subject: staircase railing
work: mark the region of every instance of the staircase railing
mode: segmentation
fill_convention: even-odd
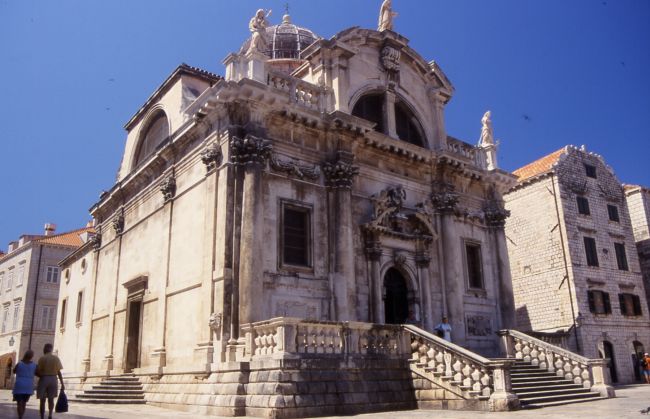
[[[465,399],[489,400],[489,409],[493,411],[513,410],[519,408],[519,401],[517,397],[512,391],[510,376],[510,368],[515,360],[490,360],[412,325],[403,325],[404,330],[409,334],[411,343],[411,371],[456,394]]]
[[[562,348],[515,330],[504,330],[497,332],[502,340],[503,349],[507,357],[523,360],[573,382],[591,390],[599,393],[604,397],[615,397],[615,392],[611,385],[611,380],[607,366],[607,361],[603,359],[590,359],[579,355]]]

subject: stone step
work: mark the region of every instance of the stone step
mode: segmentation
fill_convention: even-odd
[[[132,382],[139,383],[139,379],[135,377],[124,377],[116,376],[114,377],[106,378],[101,381],[106,381],[125,382]]]
[[[550,386],[543,386],[535,385],[527,387],[523,386],[517,386],[516,389],[517,389],[516,393],[518,394],[521,392],[527,392],[534,391],[542,389],[549,390],[558,389],[556,390],[565,389],[574,389],[579,390],[585,388],[580,385],[572,383],[568,384],[558,384]],[[513,385],[513,389],[515,388]]]
[[[84,399],[88,398],[97,399],[144,399],[144,394],[134,394],[136,395],[128,394],[84,394],[86,393],[77,395],[77,398]]]
[[[513,372],[511,373],[511,377],[515,378],[524,377],[538,377],[545,376],[556,377],[558,376],[554,373],[546,371],[538,370],[537,371],[523,372]]]
[[[515,393],[520,390],[518,389],[531,387],[540,388],[547,388],[554,387],[559,385],[568,384],[575,384],[571,382],[566,380],[557,380],[553,381],[544,382],[534,381],[525,381],[517,383],[512,383],[512,388]]]
[[[91,390],[86,390],[85,389],[84,394],[132,394],[136,395],[140,394],[144,394],[144,391],[142,389],[132,390],[127,390],[105,389],[93,389]]]
[[[565,378],[554,375],[550,376],[525,376],[511,377],[512,383],[533,382],[539,382],[541,383],[553,381],[564,381],[571,382]]]
[[[588,399],[601,397],[599,393],[591,392],[586,393],[572,393],[560,395],[531,397],[520,398],[521,404],[531,404],[553,402],[567,401],[571,400]]]
[[[76,398],[69,398],[68,400],[73,403],[81,403],[104,404],[146,404],[146,401],[144,399],[140,400],[134,400],[112,399],[98,399],[86,398],[82,399]]]
[[[141,390],[143,386],[139,385],[135,386],[113,385],[94,385],[92,388],[95,390]]]
[[[522,403],[522,409],[533,409],[547,407],[564,405],[568,404],[579,403],[591,402],[601,400],[607,400],[607,398],[605,397],[598,396],[590,397],[591,398],[571,399],[566,400],[551,402]]]
[[[517,391],[516,393],[520,400],[526,400],[531,398],[540,397],[550,396],[571,395],[587,393],[591,393],[589,389],[584,388],[580,389],[571,388],[559,389],[552,389],[542,388],[544,389],[539,389],[527,391]]]

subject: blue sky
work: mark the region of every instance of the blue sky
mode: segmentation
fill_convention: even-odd
[[[280,23],[285,1],[221,0],[108,0],[0,0],[0,169],[2,173],[0,208],[0,248],[6,250],[7,243],[25,233],[40,233],[45,222],[57,223],[60,232],[82,226],[89,218],[88,209],[113,184],[125,141],[123,126],[167,75],[182,61],[223,75],[222,59],[231,51],[236,51],[248,35],[247,22],[258,7],[273,8],[272,23]],[[445,115],[449,134],[475,144],[480,132],[480,119],[485,110],[492,110],[495,135],[501,141],[500,166],[510,171],[568,144],[587,145],[589,150],[603,155],[623,182],[650,185],[648,164],[650,145],[650,0],[490,0],[393,0],[398,16],[395,27],[425,59],[437,61],[457,89]],[[327,38],[350,26],[375,28],[380,0],[295,0],[290,2],[292,20]]]

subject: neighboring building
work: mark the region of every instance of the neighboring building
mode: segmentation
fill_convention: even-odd
[[[22,235],[18,241],[10,243],[7,253],[0,257],[0,387],[9,388],[11,384],[13,366],[26,350],[31,348],[38,354],[42,350],[44,343],[53,343],[59,286],[61,278],[58,264],[62,259],[84,243],[94,230],[88,227],[61,234],[54,234],[56,226],[46,223],[44,235]]]
[[[646,295],[646,302],[650,307],[650,189],[637,185],[624,185],[625,194],[628,206],[638,253],[641,271],[643,276]]]
[[[513,172],[518,176],[518,184],[505,195],[506,207],[511,213],[506,229],[517,316],[518,329],[539,332],[568,332],[569,346],[589,358],[606,357],[614,360],[610,367],[613,381],[632,382],[639,378],[636,357],[650,348],[650,324],[647,305],[640,303],[645,294],[628,208],[622,186],[611,169],[600,156],[572,146],[567,146]]]

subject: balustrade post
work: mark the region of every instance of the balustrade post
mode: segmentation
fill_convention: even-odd
[[[500,338],[500,349],[502,354],[507,358],[515,358],[515,345],[514,338],[510,334],[508,330],[500,330],[496,333]]]
[[[614,389],[611,385],[611,379],[608,367],[607,366],[607,360],[590,360],[589,365],[593,381],[591,391],[598,392],[603,397],[609,397],[607,398],[615,397],[615,393]]]
[[[510,368],[514,361],[508,361],[502,362],[501,361],[491,363],[493,386],[494,391],[490,397],[489,402],[489,410],[494,412],[501,411],[508,411],[520,409],[520,402],[516,394],[512,393],[512,388],[510,372]]]

